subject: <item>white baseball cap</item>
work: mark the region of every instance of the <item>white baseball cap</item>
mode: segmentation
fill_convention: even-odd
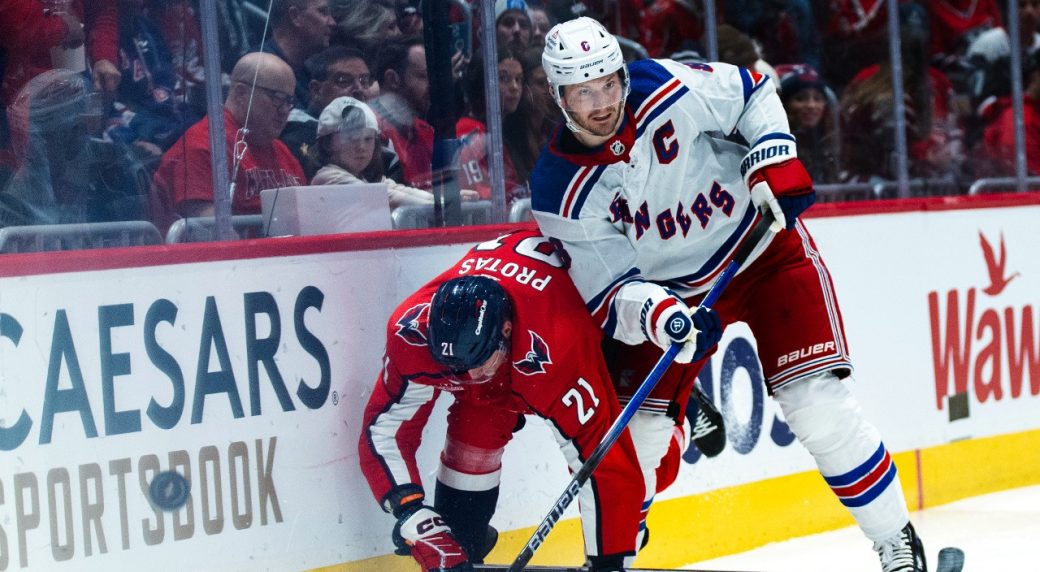
[[[351,127],[344,124],[343,119],[350,109],[355,107],[361,110],[364,118],[364,125],[356,126],[368,128],[378,131],[378,124],[376,116],[372,109],[365,103],[352,97],[344,96],[335,99],[327,105],[320,115],[318,121],[317,134],[318,138],[341,131],[345,127]]]

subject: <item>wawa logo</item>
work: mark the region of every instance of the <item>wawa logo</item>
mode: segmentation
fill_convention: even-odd
[[[938,290],[930,292],[928,298],[935,386],[936,408],[941,411],[946,400],[951,421],[968,416],[969,390],[976,402],[999,401],[1008,396],[1012,399],[1021,398],[1027,385],[1030,396],[1040,395],[1040,318],[1032,305],[1017,306],[1000,304],[999,298],[1020,274],[1008,270],[1008,258],[1004,238],[1001,233],[997,248],[980,232],[980,244],[989,282],[979,294],[974,286],[965,290],[951,289],[945,294],[945,304]]]

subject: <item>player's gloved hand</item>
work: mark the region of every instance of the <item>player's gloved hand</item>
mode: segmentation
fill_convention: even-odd
[[[398,521],[393,531],[393,540],[397,548],[396,553],[400,555],[410,555],[418,562],[423,572],[471,572],[472,568],[467,556],[440,515],[428,506],[417,503],[402,509],[398,515]]]
[[[719,342],[723,330],[717,313],[706,307],[698,307],[692,310],[679,300],[661,310],[654,324],[652,341],[666,351],[672,344],[683,344],[682,348],[676,356],[675,363],[690,363],[699,360]]]
[[[765,166],[752,173],[748,180],[748,186],[751,190],[752,202],[760,212],[771,212],[774,219],[771,228],[775,233],[785,228],[789,230],[793,228],[798,217],[815,202],[816,197],[810,177],[800,160],[792,159],[779,163]]]

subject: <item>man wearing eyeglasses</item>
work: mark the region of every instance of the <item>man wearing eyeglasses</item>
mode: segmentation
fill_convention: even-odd
[[[290,113],[288,122],[279,138],[286,144],[303,167],[308,179],[312,178],[320,166],[307,154],[315,142],[319,116],[328,104],[339,97],[348,96],[363,102],[368,100],[373,90],[378,94],[380,88],[370,73],[368,65],[360,51],[354,48],[333,46],[309,58],[305,64],[310,78],[309,85],[310,103],[306,110],[296,107]],[[395,166],[400,170],[396,155],[388,149],[384,149],[384,168]],[[400,176],[386,171],[386,176],[397,180]]]
[[[229,170],[238,174],[233,181],[232,214],[260,214],[260,191],[265,189],[306,184],[307,179],[300,165],[288,148],[278,138],[295,103],[294,91],[295,77],[289,64],[273,54],[254,52],[242,57],[232,71],[230,89],[224,107],[224,124]],[[154,177],[151,204],[154,222],[163,231],[178,217],[214,216],[211,164],[208,117],[189,128],[164,156]],[[236,157],[240,152],[240,157],[236,170]],[[225,194],[231,189],[221,189]]]

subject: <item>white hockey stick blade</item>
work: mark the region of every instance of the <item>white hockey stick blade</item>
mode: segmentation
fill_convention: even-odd
[[[936,572],[961,572],[963,568],[965,558],[964,553],[961,549],[954,547],[945,547],[940,550],[938,557]]]

